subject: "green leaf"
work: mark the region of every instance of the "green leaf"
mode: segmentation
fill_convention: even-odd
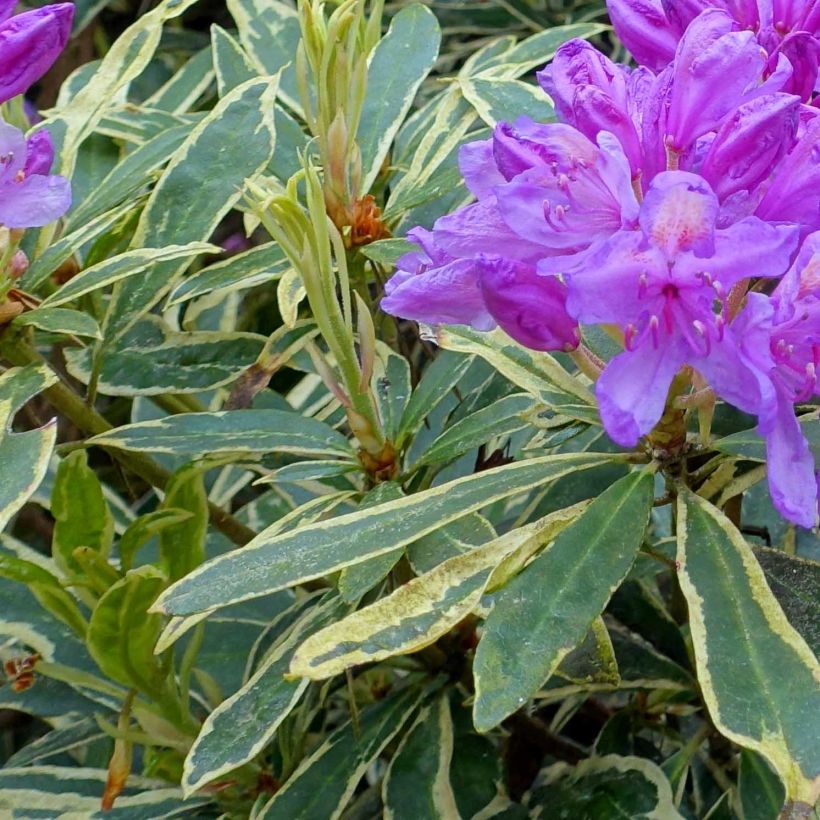
[[[161,697],[166,670],[153,651],[161,629],[161,616],[147,612],[166,583],[164,576],[154,567],[144,566],[129,572],[100,598],[91,616],[87,636],[87,644],[90,653],[104,674],[125,686],[133,686],[156,697]]]
[[[700,686],[712,720],[721,732],[742,747],[756,751],[768,760],[785,784],[788,799],[813,805],[820,793],[820,750],[816,741],[820,731],[820,665],[798,632],[791,626],[765,580],[764,573],[742,535],[723,514],[706,501],[687,491],[680,494],[678,502],[678,554],[680,584],[689,606],[691,632]]]
[[[254,62],[260,74],[274,75],[281,70],[280,94],[289,107],[298,114],[302,114],[294,64],[297,48],[300,38],[300,28],[296,12],[293,7],[279,0],[228,0],[228,10],[236,23],[241,43]]]
[[[749,460],[762,462],[766,462],[766,448],[765,441],[757,432],[755,428],[733,434],[713,442],[714,449]],[[820,420],[814,412],[799,418],[801,429],[808,442],[814,457],[815,461],[820,461]]]
[[[211,50],[205,47],[195,54],[144,102],[145,106],[168,111],[172,113],[187,113],[214,82],[214,74]]]
[[[360,248],[360,253],[370,260],[386,267],[395,265],[399,258],[409,252],[413,251],[417,248],[416,244],[409,241],[403,238],[391,238],[376,241]]]
[[[394,138],[412,105],[419,87],[432,68],[437,57],[441,38],[440,29],[435,15],[423,5],[416,3],[399,11],[392,19],[388,31],[375,48],[368,67],[367,92],[356,137],[362,156],[362,194],[369,191],[377,177]]]
[[[391,594],[331,625],[309,638],[298,650],[292,662],[291,674],[320,679],[337,674],[354,665],[378,661],[390,656],[409,653],[429,645],[446,633],[477,608],[500,563],[513,553],[532,553],[547,543],[576,516],[576,510],[561,511],[537,522],[511,531],[470,552],[447,560],[429,572],[399,587]]]
[[[608,26],[596,23],[575,23],[567,25],[550,27],[523,40],[510,49],[504,51],[495,58],[490,66],[485,67],[481,72],[482,76],[495,77],[507,77],[520,76],[535,68],[539,68],[552,59],[559,47],[571,39],[588,39],[608,30]]]
[[[94,265],[80,272],[43,301],[42,307],[53,308],[76,300],[80,297],[99,289],[137,274],[147,275],[157,266],[179,259],[189,261],[194,257],[204,253],[218,253],[221,249],[205,242],[193,242],[183,245],[170,245],[159,248],[149,247],[128,251]]]
[[[132,248],[159,247],[207,240],[224,217],[241,196],[245,181],[254,176],[266,166],[273,154],[275,138],[273,106],[277,88],[277,77],[249,81],[239,86],[221,100],[194,128],[174,155],[154,188],[143,212],[132,242]],[[107,339],[112,339],[126,331],[138,318],[160,300],[187,264],[176,260],[152,266],[147,275],[121,283],[115,290],[106,317],[103,329]],[[227,153],[227,148],[236,138],[237,134],[242,136],[242,150]]]
[[[151,452],[195,458],[215,454],[230,453],[258,455],[276,452],[304,455],[325,455],[350,457],[353,453],[347,439],[327,425],[315,419],[304,417],[294,412],[274,410],[242,410],[207,413],[188,413],[157,420],[125,425],[89,439],[88,444],[140,452]]]
[[[436,343],[443,348],[480,356],[511,381],[560,414],[588,422],[599,423],[594,397],[587,387],[563,368],[549,353],[525,349],[499,330],[489,333],[479,333],[463,326],[450,326],[437,329],[435,336]]]
[[[132,568],[135,554],[144,544],[167,527],[182,523],[191,518],[192,513],[186,510],[169,508],[167,505],[166,508],[142,515],[131,523],[124,532],[117,546],[123,571],[127,572]]]
[[[157,316],[147,316],[140,320],[108,348],[99,373],[98,392],[104,395],[141,396],[168,393],[197,393],[232,383],[248,367],[255,362],[265,346],[265,337],[253,333],[204,331],[184,332],[173,331]],[[66,351],[67,366],[72,376],[87,384],[91,378],[93,354],[90,349],[74,349]]]
[[[56,418],[41,428],[19,433],[11,432],[11,425],[15,412],[30,398],[56,382],[57,378],[46,365],[12,368],[0,375],[0,462],[3,466],[0,470],[0,532],[39,486],[46,472],[56,439]]]
[[[159,549],[161,565],[168,578],[172,581],[182,577],[201,564],[205,557],[205,544],[208,528],[209,510],[203,475],[205,467],[199,464],[189,464],[176,471],[168,482],[160,510],[169,510],[178,516],[179,509],[190,514],[184,521],[161,528],[159,532]]]
[[[100,810],[100,799],[108,778],[108,770],[73,766],[38,765],[34,766],[11,767],[0,769],[0,810],[8,817],[48,817],[71,816],[99,820],[109,817],[120,817],[129,820],[176,817],[206,806],[208,801],[204,798],[190,798],[183,803],[181,789],[171,787],[165,782],[132,775],[111,813]]]
[[[26,326],[34,327],[40,330],[56,334],[95,338],[103,338],[99,326],[93,317],[79,311],[57,308],[40,308],[26,312],[15,318],[12,323],[15,327]]]
[[[45,609],[76,632],[80,637],[85,637],[87,624],[74,598],[63,587],[59,579],[46,568],[26,560],[9,555],[0,554],[0,577],[25,585],[31,593]]]
[[[227,554],[208,562],[169,589],[158,604],[158,609],[170,614],[188,614],[259,596],[318,577],[401,547],[455,519],[495,501],[528,491],[535,486],[612,459],[612,454],[585,454],[548,456],[508,465],[454,481],[412,496],[279,534],[274,524],[274,536],[264,531],[238,553]]]
[[[226,293],[239,289],[248,288],[276,280],[288,269],[289,263],[276,243],[271,242],[253,248],[204,268],[191,276],[185,278],[168,297],[168,307],[217,291]]]
[[[395,440],[399,430],[401,419],[412,394],[411,377],[409,363],[405,357],[396,353],[385,344],[377,341],[371,385],[386,435],[390,440]]]
[[[363,711],[361,715],[359,731],[355,732],[352,723],[347,723],[329,735],[316,751],[306,758],[291,777],[266,805],[258,816],[260,820],[280,818],[291,820],[335,820],[340,816],[370,764],[400,731],[421,700],[423,689],[409,688],[390,696]]]
[[[161,131],[158,135],[136,148],[114,167],[91,193],[70,212],[66,230],[70,231],[79,226],[83,226],[119,205],[149,183],[158,168],[162,167],[179,147],[190,132],[190,125],[184,124]],[[135,206],[132,200],[131,207]]]
[[[337,585],[342,599],[349,603],[354,603],[360,600],[362,596],[387,576],[404,552],[403,547],[342,569]],[[379,484],[365,495],[358,509],[364,509],[402,498],[404,494],[400,485],[395,482],[387,481]]]
[[[553,673],[564,657],[581,642],[594,620],[603,610],[611,595],[626,575],[642,542],[652,504],[654,476],[646,469],[620,479],[590,504],[578,520],[559,535],[556,541],[496,595],[476,652],[474,667],[475,686],[474,721],[478,731],[488,731],[518,709]]]
[[[28,291],[36,291],[65,262],[73,256],[80,253],[82,248],[112,230],[117,224],[128,220],[131,211],[139,207],[139,202],[128,201],[94,218],[81,227],[66,234],[52,244],[33,261],[21,278],[21,287]]]
[[[524,415],[532,409],[534,404],[532,396],[528,394],[516,394],[503,398],[455,423],[438,436],[419,458],[418,465],[434,464],[440,462],[449,462],[495,437],[504,437],[528,426]]]
[[[488,520],[477,513],[473,513],[462,517],[419,539],[410,545],[407,550],[408,558],[416,574],[423,574],[449,558],[468,552],[497,537],[497,533]]]
[[[570,817],[574,820],[606,820],[626,817],[632,820],[683,820],[674,805],[671,787],[663,772],[653,763],[643,758],[613,755],[606,755],[583,761],[573,768],[565,763],[554,764],[540,772],[527,798],[532,815],[545,818]]]
[[[253,78],[257,74],[248,56],[240,44],[227,32],[219,25],[213,24],[211,28],[211,40],[212,58],[216,77],[218,94],[220,98],[224,96],[239,85]]]
[[[767,582],[782,608],[792,626],[799,632],[815,655],[820,657],[820,562],[791,555],[781,550],[764,548],[755,548],[754,553],[765,574]]]
[[[606,626],[602,618],[598,617],[593,622],[583,641],[563,658],[556,671],[561,677],[576,684],[601,683],[616,686],[621,682],[614,648]]]
[[[784,789],[777,776],[762,757],[754,752],[745,749],[741,751],[738,778],[738,795],[742,810],[743,820],[771,820],[779,815],[785,799]]]
[[[449,777],[454,742],[452,721],[447,694],[441,696],[432,704],[422,709],[417,719],[407,732],[393,758],[382,785],[385,820],[457,820],[459,814]]]
[[[275,736],[278,728],[297,703],[308,684],[307,680],[285,678],[296,646],[307,636],[348,609],[337,597],[315,606],[313,597],[306,602],[310,607],[284,640],[277,644],[261,663],[249,680],[233,695],[224,701],[208,716],[186,758],[182,783],[185,793],[189,794],[255,758]],[[305,609],[305,604],[299,603],[295,606],[300,610]]]
[[[519,116],[528,116],[536,122],[550,122],[555,120],[555,113],[549,98],[539,86],[513,79],[491,78],[476,78],[468,80],[461,79],[460,85],[465,98],[471,103],[482,120],[493,128],[498,122],[515,120]]]
[[[77,547],[91,548],[105,559],[109,554],[114,532],[114,522],[100,483],[94,471],[88,466],[85,451],[79,450],[70,454],[59,463],[51,497],[51,512],[55,519],[52,547],[53,558],[60,569],[69,574],[80,574],[82,569],[73,554]]]
[[[8,758],[3,766],[12,768],[28,766],[41,760],[50,758],[70,752],[80,747],[93,743],[107,737],[93,718],[84,718],[64,727],[53,729],[35,740],[28,743]]]
[[[425,419],[432,411],[448,394],[467,370],[472,362],[472,356],[459,356],[445,353],[438,355],[425,371],[418,385],[412,394],[406,406],[400,423],[396,442],[399,446],[414,436],[421,427]]]

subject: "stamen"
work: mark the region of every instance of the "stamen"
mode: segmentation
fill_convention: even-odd
[[[648,286],[648,278],[646,273],[642,273],[639,275],[638,298],[640,299],[644,298],[647,292]]]
[[[637,329],[635,325],[629,322],[624,331],[624,341],[625,349],[631,352],[635,349],[634,341],[637,334]]]
[[[652,336],[654,349],[657,349],[659,345],[659,332],[660,322],[657,315],[651,315],[649,322],[649,328]]]
[[[717,337],[718,341],[723,341],[726,323],[722,313],[715,316],[715,325],[717,333]]]
[[[699,320],[693,320],[692,325],[696,333],[703,339],[705,346],[705,351],[707,356],[711,351],[711,339],[703,322]]]

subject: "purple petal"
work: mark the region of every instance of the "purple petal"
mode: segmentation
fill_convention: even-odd
[[[507,181],[525,171],[534,168],[555,166],[558,171],[566,172],[580,165],[594,163],[597,152],[594,144],[572,126],[561,123],[537,124],[522,116],[514,125],[502,122],[496,126],[493,136],[493,149],[496,166]]]
[[[44,128],[27,137],[26,144],[27,151],[24,171],[27,176],[48,174],[53,164],[54,158],[54,147],[50,134]]]
[[[701,168],[701,173],[712,186],[715,192],[721,200],[737,191],[754,189],[771,175],[772,170],[780,160],[794,145],[799,117],[799,97],[785,94],[776,94],[759,97],[743,105],[723,123],[716,136]]]
[[[673,59],[677,42],[677,36],[664,12],[659,0],[607,0],[607,6],[612,23],[618,36],[639,64],[644,65],[655,71],[662,69]]]
[[[533,266],[495,256],[482,255],[478,260],[481,288],[487,308],[492,316],[508,335],[528,348],[539,350],[567,350],[577,348],[580,338],[577,324],[566,312],[566,288],[557,278],[537,275]]]
[[[769,430],[765,433],[767,452],[767,464],[769,488],[774,505],[787,520],[806,528],[814,527],[817,523],[817,496],[818,486],[815,477],[814,459],[796,416],[791,401],[779,390],[778,399]]]
[[[775,173],[772,181],[755,212],[761,219],[768,221],[779,221],[799,223],[804,236],[820,227],[820,118],[815,118],[806,124],[805,131],[792,151],[782,160]]]
[[[675,268],[684,274],[695,275],[701,272],[707,272],[712,279],[722,284],[726,292],[737,282],[750,277],[779,277],[788,269],[799,239],[799,230],[795,225],[766,223],[755,217],[748,217],[725,229],[717,231],[714,238],[714,252],[706,258],[690,257],[680,259]]]
[[[646,274],[650,277],[666,275],[667,261],[658,249],[647,245],[641,233],[636,231],[619,231],[594,251],[584,257],[582,265],[567,273],[568,295],[567,305],[569,313],[584,324],[611,323],[623,326],[638,322],[648,309],[641,290],[641,274]]]
[[[467,187],[474,196],[479,199],[492,195],[494,187],[504,182],[505,178],[499,171],[496,165],[493,154],[493,139],[469,142],[458,150],[459,168]]]
[[[690,250],[700,256],[706,256],[713,250],[715,225],[719,209],[719,203],[707,182],[697,175],[681,171],[663,172],[654,178],[641,208],[640,223],[645,234],[672,260],[682,251]]]
[[[510,229],[500,214],[495,197],[482,200],[438,219],[434,227],[435,241],[439,247],[453,257],[473,257],[490,249],[502,249],[506,257],[526,261],[535,261],[546,253],[543,247],[518,235]]]
[[[718,9],[707,9],[689,26],[677,49],[674,65],[674,77],[667,126],[667,139],[672,149],[680,153],[690,146],[696,138],[717,127],[725,116],[746,99],[746,95],[760,77],[766,65],[766,56],[751,31],[738,32],[733,30],[734,23],[728,14]]]
[[[642,436],[650,432],[662,416],[672,380],[685,362],[688,349],[685,343],[675,337],[671,337],[666,344],[655,347],[650,343],[644,343],[637,350],[621,353],[610,361],[596,383],[596,390],[602,422],[609,436],[617,443],[626,447],[634,446]]]
[[[786,37],[781,45],[779,54],[785,56],[791,65],[793,70],[791,77],[783,87],[783,91],[797,95],[805,102],[809,101],[814,93],[818,77],[818,66],[820,66],[820,45],[813,35],[807,32],[793,32]]]
[[[7,20],[15,11],[17,4],[17,0],[0,0],[0,22]]]
[[[25,178],[20,182],[7,183],[0,186],[0,223],[10,228],[41,227],[62,216],[71,206],[71,190],[69,180],[59,176],[44,176],[36,175]]]
[[[0,103],[23,93],[51,67],[67,43],[74,13],[74,5],[69,2],[43,7],[14,16],[0,23]]]
[[[494,327],[495,323],[485,307],[475,262],[467,259],[460,259],[415,275],[400,270],[391,280],[392,285],[381,302],[381,309],[387,313],[404,318],[431,324],[449,323],[469,325],[478,330],[486,331]]]
[[[27,150],[25,137],[20,130],[0,120],[0,184],[14,181],[20,172],[24,170]]]

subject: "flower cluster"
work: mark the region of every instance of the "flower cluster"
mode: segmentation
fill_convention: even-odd
[[[0,119],[0,224],[8,228],[22,228],[43,226],[63,215],[71,205],[70,184],[64,177],[49,175],[54,155],[51,139],[46,131],[40,130],[27,139],[18,129]],[[74,10],[73,3],[51,5],[14,15],[16,0],[0,0],[0,104],[25,93],[53,64],[68,41]]]
[[[581,343],[581,327],[599,323],[620,331],[624,350],[607,363],[595,384],[602,422],[615,442],[632,447],[658,424],[670,399],[670,387],[684,367],[722,399],[758,418],[758,430],[766,438],[772,499],[785,518],[809,528],[817,522],[817,485],[814,462],[793,408],[816,394],[820,360],[820,113],[815,95],[820,57],[820,2],[708,0],[608,0],[615,29],[640,64],[636,69],[616,64],[584,41],[567,42],[537,79],[553,101],[560,123],[538,124],[526,119],[496,125],[491,139],[465,145],[460,154],[461,173],[477,201],[438,220],[431,231],[418,228],[409,234],[422,250],[403,256],[381,304],[388,313],[429,323],[462,323],[484,331],[498,325],[523,345],[542,350],[572,350]]]

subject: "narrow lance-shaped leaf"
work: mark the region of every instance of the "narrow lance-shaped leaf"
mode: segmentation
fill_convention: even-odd
[[[266,656],[247,683],[209,714],[185,761],[182,785],[187,795],[256,757],[274,737],[279,726],[296,705],[309,682],[307,679],[287,679],[285,675],[296,647],[304,637],[342,614],[348,607],[337,598],[314,605],[296,625],[288,636]]]
[[[251,178],[265,167],[273,154],[275,135],[273,108],[278,78],[250,80],[239,86],[222,99],[194,129],[172,158],[146,204],[132,242],[132,248],[153,247],[207,240],[224,216],[239,198],[246,179]],[[111,340],[126,331],[140,316],[161,299],[185,265],[178,262],[167,262],[152,266],[145,276],[124,282],[116,288],[106,316],[103,329],[107,339]],[[241,150],[235,150],[237,135],[241,135]]]
[[[812,806],[820,794],[820,749],[816,740],[820,734],[820,665],[805,642],[788,621],[767,584],[764,573],[742,535],[722,513],[706,501],[685,490],[678,498],[678,555],[680,584],[689,606],[692,639],[700,684],[711,718],[720,731],[741,746],[756,751],[769,761],[784,783],[788,800]]]
[[[443,562],[429,572],[401,586],[391,594],[331,625],[306,640],[294,657],[290,674],[322,679],[334,675],[353,665],[377,661],[393,655],[409,653],[427,646],[446,633],[475,610],[498,568],[510,555],[518,554],[523,559],[547,543],[576,517],[578,509],[570,508],[550,515],[537,522],[511,531],[471,551]]]
[[[152,652],[161,628],[161,616],[146,613],[166,583],[164,576],[152,566],[146,566],[131,571],[120,581],[115,584],[99,600],[92,614],[88,631],[88,649],[102,671],[109,677],[126,686],[134,686],[155,696],[161,694],[164,674],[164,668]]]
[[[540,772],[526,800],[533,816],[546,818],[559,817],[571,817],[575,820],[598,820],[603,810],[607,817],[635,820],[683,820],[674,805],[671,787],[661,769],[649,760],[630,756],[606,755],[583,761],[573,768],[565,763],[554,764]]]
[[[459,814],[449,776],[453,747],[453,724],[447,695],[442,695],[432,704],[422,709],[415,723],[410,727],[392,760],[382,786],[385,820],[458,820]]]
[[[76,300],[82,296],[137,274],[143,274],[153,265],[175,260],[186,259],[205,253],[216,253],[220,251],[219,247],[203,242],[194,242],[183,245],[170,245],[160,248],[142,248],[125,252],[105,260],[82,271],[66,283],[42,303],[43,307],[53,308]]]
[[[190,514],[185,520],[162,528],[159,532],[159,547],[161,564],[170,580],[175,580],[183,576],[202,563],[205,557],[205,543],[208,527],[208,499],[204,484],[203,472],[205,468],[199,464],[183,466],[172,476],[166,488],[161,510],[183,510]]]
[[[15,411],[32,396],[47,388],[57,380],[55,375],[44,365],[10,369],[0,376],[0,464],[0,530],[2,530],[38,487],[46,472],[56,439],[56,419],[41,428],[19,433],[11,432],[10,427]]]
[[[598,422],[594,396],[584,384],[564,369],[550,353],[528,350],[516,343],[499,330],[489,333],[479,333],[460,326],[439,328],[435,337],[438,344],[445,349],[459,351],[480,356],[514,383],[562,414],[585,421]]]
[[[350,722],[333,732],[300,766],[285,784],[264,807],[258,820],[276,820],[281,817],[290,820],[335,820],[340,816],[367,768],[401,729],[424,695],[424,689],[413,687],[388,697],[362,712],[358,733]]]
[[[123,426],[89,439],[90,444],[139,452],[164,453],[192,458],[221,453],[233,453],[262,454],[276,452],[310,455],[353,455],[346,438],[322,422],[301,416],[294,412],[271,410],[244,410],[209,413],[191,413]]]
[[[58,467],[51,499],[51,509],[55,519],[52,551],[55,562],[66,573],[78,573],[81,569],[73,554],[77,547],[90,548],[105,558],[108,554],[114,534],[114,522],[100,483],[94,471],[88,466],[85,451],[75,451],[62,460]]]
[[[337,570],[405,545],[453,520],[493,502],[529,490],[533,487],[575,471],[619,458],[610,454],[585,453],[548,456],[505,466],[460,479],[400,500],[272,536],[265,531],[237,553],[230,553],[210,561],[171,587],[157,603],[157,609],[170,614],[189,614],[260,596]]]
[[[497,593],[476,653],[474,665],[475,686],[474,721],[478,731],[487,731],[521,707],[555,670],[563,658],[581,642],[588,630],[628,571],[642,542],[652,504],[654,476],[650,470],[641,470],[622,478],[591,503],[577,521],[561,533],[554,543]]]
[[[367,193],[375,180],[388,153],[391,143],[411,106],[420,85],[431,69],[437,57],[441,35],[435,15],[422,4],[414,4],[403,9],[393,17],[388,31],[374,50],[368,69],[367,90],[357,137],[362,159],[362,193]]]

